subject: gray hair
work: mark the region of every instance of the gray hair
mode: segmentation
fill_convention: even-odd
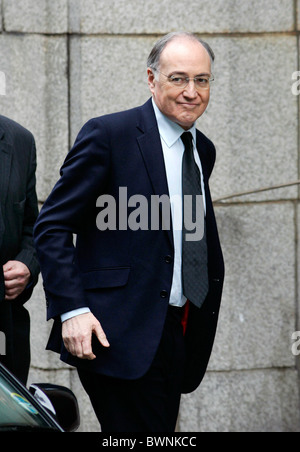
[[[157,41],[152,50],[148,58],[147,63],[147,67],[148,67],[155,71],[159,71],[160,57],[166,46],[174,39],[180,37],[186,37],[190,39],[194,40],[200,43],[207,51],[213,64],[215,57],[214,53],[208,43],[197,37],[195,34],[187,32],[173,32],[164,36],[158,41]]]

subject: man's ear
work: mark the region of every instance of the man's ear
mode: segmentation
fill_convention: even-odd
[[[148,85],[152,95],[155,87],[155,82],[156,82],[154,73],[152,69],[150,68],[147,69],[148,81]]]

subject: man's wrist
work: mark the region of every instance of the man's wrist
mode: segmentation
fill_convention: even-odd
[[[82,314],[89,313],[90,311],[90,309],[86,307],[82,307],[84,308],[79,308],[68,312],[61,315],[61,321],[62,323],[74,317]]]

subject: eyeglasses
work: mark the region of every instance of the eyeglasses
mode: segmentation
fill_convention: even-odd
[[[174,74],[170,76],[169,76],[165,74],[160,71],[156,70],[156,72],[158,72],[166,77],[171,85],[177,88],[179,88],[184,89],[189,83],[192,79],[194,81],[194,85],[197,91],[198,90],[208,90],[210,87],[211,82],[214,81],[214,77],[211,73],[211,75],[205,75],[207,74],[196,76],[198,77],[191,78],[178,74]]]

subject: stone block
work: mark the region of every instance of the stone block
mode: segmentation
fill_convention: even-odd
[[[300,27],[300,0],[297,0],[297,28],[299,31]]]
[[[68,0],[3,0],[3,6],[5,31],[13,32],[34,33],[49,33],[54,34],[67,33],[68,29]]]
[[[291,350],[291,336],[295,328],[296,320],[295,305],[296,301],[295,286],[295,258],[294,239],[295,235],[294,222],[294,203],[283,203],[281,204],[266,204],[218,207],[216,212],[222,246],[224,254],[226,274],[218,328],[214,348],[209,366],[212,371],[282,367],[291,367],[295,365],[295,359]]]
[[[251,2],[244,0],[226,0],[213,0],[209,2],[194,0],[185,3],[179,0],[174,0],[171,5],[167,0],[151,0],[146,2],[130,2],[123,0],[113,0],[109,2],[102,0],[70,0],[70,31],[88,34],[102,33],[119,34],[162,34],[178,30],[190,31],[200,33],[264,32],[289,31],[293,30],[294,24],[294,9],[292,0],[255,0]]]
[[[53,320],[46,321],[46,304],[44,291],[42,285],[42,277],[40,276],[38,284],[35,288],[31,299],[27,302],[26,307],[29,312],[31,320],[31,366],[36,368],[45,369],[70,369],[70,367],[59,360],[59,355],[51,351],[47,351],[46,348],[52,326]]]
[[[211,372],[207,373],[200,387],[194,393],[182,396],[178,426],[180,432],[263,432],[267,433],[274,432],[300,432],[298,380],[297,371],[293,369],[269,369],[263,370],[255,369],[250,371],[219,373]]]
[[[0,96],[1,113],[20,123],[34,134],[36,140],[38,164],[37,175],[37,185],[39,200],[45,200],[59,175],[59,169],[69,148],[68,117],[68,91],[67,68],[67,43],[65,37],[50,37],[38,35],[22,35],[6,34],[0,36],[0,57],[1,65],[0,70],[6,74],[6,96]]]
[[[296,312],[297,318],[295,324],[295,331],[300,331],[300,298],[298,294],[298,297],[296,305]],[[300,248],[298,245],[296,248],[298,262],[297,271],[297,275],[298,293],[299,295],[300,285],[300,264],[299,266],[300,258]],[[297,208],[297,212],[296,216],[297,222],[297,242],[299,245],[300,237],[300,207],[298,202]],[[297,356],[297,363],[299,371],[300,373],[300,354],[298,355]],[[298,350],[300,350],[300,347],[297,347]]]
[[[213,37],[208,39],[216,55],[216,59],[214,67],[215,81],[212,88],[210,105],[204,115],[198,122],[198,127],[213,140],[217,149],[217,161],[211,180],[213,198],[218,199],[228,195],[280,185],[298,180],[298,128],[297,121],[298,115],[297,96],[292,94],[292,75],[297,67],[297,47],[296,38],[292,36],[261,36],[259,37],[241,37],[235,38]],[[297,198],[298,186],[293,186],[232,199],[230,201],[241,202]]]
[[[61,370],[55,369],[49,369],[45,370],[37,368],[31,367],[28,379],[27,388],[32,384],[36,383],[47,383],[61,385],[73,390],[71,385],[70,374],[70,370],[68,369]]]
[[[140,37],[71,37],[70,49],[71,61],[71,139],[73,143],[81,127],[86,121],[93,117],[134,107],[144,103],[151,96],[147,83],[147,58],[156,39]]]

